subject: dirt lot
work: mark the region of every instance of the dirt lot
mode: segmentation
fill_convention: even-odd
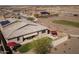
[[[46,26],[51,29],[54,30],[63,31],[69,34],[79,34],[79,28],[73,27],[74,26],[69,26],[58,24],[53,23],[52,21],[55,20],[67,20],[77,22],[79,22],[79,17],[68,17],[60,16],[58,17],[54,17],[42,18],[38,18],[38,23],[39,23]]]
[[[57,24],[52,23],[53,20],[67,20],[72,21],[79,22],[79,17],[66,17],[60,16],[62,17],[52,17],[44,18],[40,18],[38,19],[38,23],[39,23],[48,27],[49,28],[51,28],[53,30],[57,30],[65,32],[69,34],[78,34],[79,36],[79,28],[74,27],[70,26],[63,25]],[[74,54],[78,54],[79,52],[79,38],[72,38],[68,40],[68,41],[61,44],[55,48],[52,48],[51,54],[52,53],[53,53],[57,54],[55,53],[59,54],[62,53],[60,54],[65,53],[69,54],[68,53],[70,54],[73,53]]]
[[[63,53],[68,54],[79,54],[79,38],[73,38],[69,39],[66,43],[65,41],[63,44],[61,44],[55,48],[52,48],[51,53],[58,54],[65,54]]]

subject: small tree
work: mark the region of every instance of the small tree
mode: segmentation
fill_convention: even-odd
[[[45,54],[50,52],[51,42],[52,44],[52,39],[48,37],[44,37],[37,40],[34,40],[33,43],[34,51],[37,53],[41,54]]]
[[[32,17],[27,17],[27,20],[33,21],[36,20]]]
[[[39,14],[34,14],[34,15],[37,19],[39,16]]]

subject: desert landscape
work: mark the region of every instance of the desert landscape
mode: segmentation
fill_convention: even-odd
[[[0,6],[0,21],[3,20],[5,20],[9,18],[12,19],[10,18],[15,19],[23,19],[25,21],[24,19],[26,19],[28,15],[30,17],[30,16],[34,17],[35,20],[32,20],[31,18],[27,18],[31,20],[29,21],[35,22],[33,23],[39,24],[46,27],[46,29],[58,32],[65,33],[68,35],[68,40],[64,42],[63,42],[55,47],[52,47],[50,53],[48,54],[79,54],[79,7],[78,5],[74,6],[74,5],[69,6],[71,5],[67,6],[63,5],[62,6],[56,5],[38,5],[40,6],[34,5],[24,5],[20,6],[22,5],[16,6],[17,5],[11,6],[13,5],[9,6],[6,6],[7,5],[3,6]],[[27,54],[31,54],[35,53],[34,51],[30,50],[27,52],[23,52]],[[12,38],[8,38],[8,40],[11,39],[13,39],[13,36]],[[5,29],[3,30],[7,31]],[[39,28],[34,28],[37,29]],[[6,27],[2,27],[4,28]],[[20,37],[19,35],[18,37]],[[20,51],[19,53],[21,53]],[[60,37],[60,34],[59,35]]]

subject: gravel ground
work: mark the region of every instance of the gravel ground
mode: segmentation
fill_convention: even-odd
[[[75,34],[79,35],[79,28],[74,27],[70,26],[63,25],[57,24],[52,23],[53,20],[67,20],[72,21],[79,22],[79,17],[67,17],[62,16],[58,17],[52,17],[44,18],[40,18],[38,19],[38,23],[39,23],[48,27],[49,28],[51,28],[53,30],[57,30],[65,32],[69,34],[74,34],[77,35]],[[78,54],[79,52],[79,38],[72,38],[68,40],[68,41],[61,44],[55,48],[52,48],[51,53],[52,55],[52,53],[57,54],[61,54],[65,53],[70,54]]]
[[[79,54],[79,39],[77,38],[72,38],[67,41],[61,44],[55,48],[53,48],[52,47],[51,54]]]
[[[52,21],[55,20],[67,20],[72,21],[79,22],[79,17],[64,17],[60,16],[62,17],[52,17],[44,18],[40,18],[38,19],[38,23],[39,23],[46,26],[51,29],[54,30],[63,31],[69,34],[77,34],[78,36],[79,32],[79,28],[70,26],[58,24],[53,23]]]

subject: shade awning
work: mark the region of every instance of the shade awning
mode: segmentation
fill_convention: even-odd
[[[8,41],[7,46],[11,47],[14,47],[16,44],[16,42],[9,42]]]

